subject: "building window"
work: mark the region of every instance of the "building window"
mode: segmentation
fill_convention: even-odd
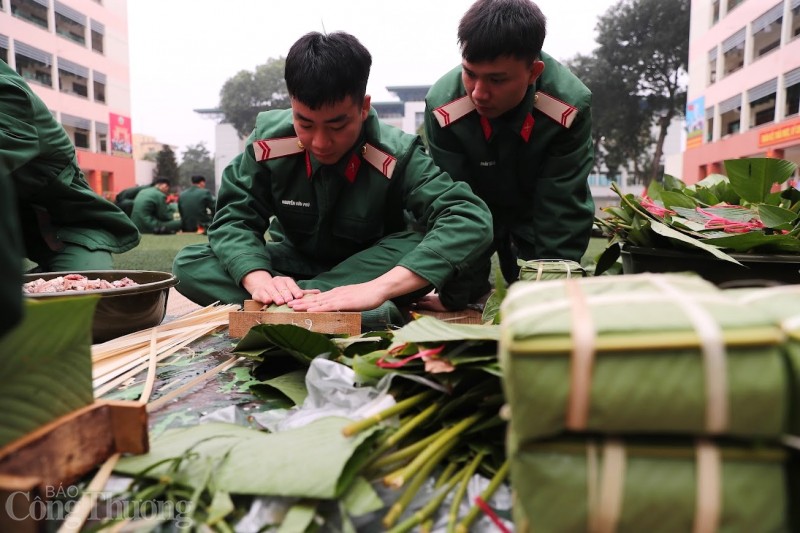
[[[16,69],[19,74],[28,81],[32,81],[49,87],[53,87],[51,66],[52,64],[52,55],[16,40],[15,45],[15,51]]]
[[[91,46],[93,50],[99,53],[104,53],[104,35],[105,29],[103,24],[98,22],[94,20],[91,20]]]
[[[47,0],[11,0],[10,4],[12,15],[16,17],[32,23],[46,30],[49,30],[48,19],[48,8]]]
[[[706,116],[705,133],[706,142],[711,142],[713,138],[714,118],[714,108],[712,107],[706,109],[705,114]]]
[[[745,28],[742,29],[727,39],[723,43],[723,76],[726,76],[742,68],[744,64],[744,62]]]
[[[87,17],[83,14],[57,1],[54,2],[55,16],[55,25],[57,34],[82,45],[85,46],[86,42],[86,31]]]
[[[104,123],[95,122],[96,144],[96,151],[99,153],[108,153],[108,125]]]
[[[711,85],[715,83],[717,78],[717,48],[715,47],[709,52],[708,59],[708,85]]]
[[[738,133],[740,129],[741,101],[741,94],[724,101],[719,104],[720,122],[722,136]]]
[[[6,63],[8,63],[8,57],[9,39],[7,36],[0,34],[0,59]]]
[[[62,113],[61,116],[61,123],[76,148],[88,149],[90,146],[89,142],[90,138],[90,130],[91,124],[88,119]]]
[[[741,4],[744,0],[727,0],[727,12],[731,11],[736,7]]]
[[[88,80],[89,69],[87,68],[62,58],[58,58],[58,65],[59,87],[60,91],[67,94],[71,94],[83,97],[88,99],[88,90],[89,78]]]
[[[781,32],[783,17],[783,1],[773,7],[753,21],[752,25],[753,41],[753,59],[758,58],[779,47],[781,38]]]
[[[719,21],[720,13],[720,0],[714,0],[712,4],[712,9],[711,26],[715,25]]]
[[[751,102],[751,113],[750,126],[753,127],[772,122],[774,122],[775,116],[776,93],[771,94],[763,97]]]
[[[800,2],[793,0],[790,14],[791,20],[790,18],[791,27],[790,34],[793,39],[799,35],[800,35]]]
[[[797,115],[800,110],[800,68],[799,68],[784,74],[784,82],[786,87],[785,96],[785,116]]]
[[[106,97],[105,93],[106,87],[106,80],[105,75],[94,71],[93,90],[94,88],[94,100],[98,102],[105,103],[106,101]]]

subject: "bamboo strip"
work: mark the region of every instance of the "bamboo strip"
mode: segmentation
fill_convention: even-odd
[[[96,396],[101,396],[131,377],[149,367],[154,367],[159,361],[183,348],[196,339],[228,324],[229,313],[240,308],[236,305],[212,305],[191,312],[171,322],[137,332],[100,344],[92,346],[93,372],[93,384]],[[148,380],[154,384],[155,374],[153,369]],[[143,391],[148,395],[152,392],[152,384]]]
[[[643,332],[602,333],[597,336],[595,348],[599,352],[617,352],[642,350],[657,351],[686,348],[697,349],[700,345],[700,339],[695,331],[641,331]],[[509,349],[517,356],[533,355],[537,356],[546,355],[563,356],[572,352],[572,340],[567,334],[563,336],[538,336],[534,338],[512,340]],[[726,346],[731,347],[759,346],[780,344],[786,338],[778,328],[766,327],[723,331],[722,337]]]
[[[152,412],[158,410],[165,404],[215,375],[236,365],[245,359],[244,357],[238,357],[234,356],[216,367],[200,375],[171,392],[154,401],[147,404],[147,411]]]
[[[139,402],[144,404],[148,403],[154,385],[156,374],[156,367],[157,345],[156,339],[158,331],[158,327],[154,327],[152,330],[150,345],[150,349],[147,372],[147,376],[144,387],[139,399]]]
[[[101,491],[105,486],[114,469],[121,455],[120,453],[115,453],[105,461],[89,484],[81,497],[76,503],[72,511],[58,530],[58,533],[78,533],[82,528],[91,510],[95,505]]]
[[[136,360],[122,368],[116,373],[112,374],[108,374],[102,378],[95,380],[95,396],[101,396],[128,379],[137,375],[146,368],[147,363],[142,361],[145,357],[141,356]],[[196,335],[188,336],[179,343],[160,351],[156,362],[160,362],[170,356],[184,348],[189,344],[205,333]],[[104,386],[100,386],[106,383]],[[124,374],[119,373],[124,372]]]
[[[143,359],[149,354],[149,342],[147,348],[138,348],[128,354],[121,354],[112,359],[109,359],[99,362],[93,364],[93,378],[95,382],[102,382],[105,375],[116,370],[124,370],[123,367],[130,368]],[[193,340],[213,330],[212,328],[197,326],[189,330],[182,332],[174,337],[163,339],[158,349],[159,353],[169,350],[179,345],[184,344],[186,339]]]

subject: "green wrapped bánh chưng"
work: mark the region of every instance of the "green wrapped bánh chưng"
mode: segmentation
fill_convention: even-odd
[[[540,281],[558,279],[566,279],[576,277],[586,277],[586,272],[580,264],[574,261],[553,259],[538,259],[536,260],[518,260],[517,262],[520,267],[519,280],[526,281]]]
[[[608,433],[669,433],[777,437],[787,430],[789,386],[782,350],[783,333],[769,316],[751,311],[699,277],[673,274],[643,274],[535,282],[518,282],[511,287],[501,309],[503,317],[499,347],[505,394],[511,412],[510,437],[520,442],[556,435],[566,430]]]
[[[780,326],[786,336],[784,347],[789,369],[791,397],[788,432],[795,436],[800,436],[800,285],[781,285],[772,287],[728,290],[724,292],[754,313],[762,313],[772,317]]]
[[[510,452],[511,482],[514,492],[514,520],[519,532],[553,533],[584,532],[646,532],[650,533],[703,532],[749,533],[756,531],[792,531],[790,501],[796,497],[787,491],[787,455],[782,449],[739,445],[718,446],[709,441],[657,442],[649,439],[645,442],[612,440],[560,440],[532,443]]]

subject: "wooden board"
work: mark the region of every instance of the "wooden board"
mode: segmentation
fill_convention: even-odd
[[[267,311],[261,310],[261,305],[251,300],[245,300],[243,310],[229,313],[229,336],[233,338],[243,338],[252,327],[261,324],[292,324],[318,333],[357,335],[361,334],[361,312],[299,312]]]
[[[147,414],[145,405],[137,402],[121,401],[97,401],[92,404],[67,414],[11,443],[0,449],[0,502],[9,502],[20,505],[29,503],[37,496],[44,498],[59,487],[67,487],[98,466],[115,453],[146,453],[149,448],[147,428]],[[24,516],[8,506],[0,504],[0,531],[13,531],[34,530],[38,528],[30,516],[21,523],[16,517]]]

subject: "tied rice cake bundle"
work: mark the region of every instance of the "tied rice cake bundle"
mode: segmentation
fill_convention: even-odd
[[[697,276],[646,274],[513,284],[503,304],[499,352],[506,398],[511,410],[511,439],[521,443],[569,431],[612,433],[669,433],[777,437],[786,431],[789,388],[782,351],[783,333],[769,316],[752,312]]]
[[[683,443],[639,443],[615,440],[561,440],[550,442],[531,443],[511,454],[511,480],[515,494],[514,517],[517,530],[541,533],[559,532],[630,532],[667,533],[692,531],[738,533],[791,531],[790,504],[792,498],[786,489],[786,457],[781,449],[717,446],[705,441],[687,441]]]
[[[740,289],[724,291],[739,303],[747,307],[751,313],[765,314],[771,317],[781,328],[786,336],[784,347],[790,370],[791,387],[793,400],[790,404],[789,425],[789,433],[796,436],[800,435],[800,285],[783,285],[774,287],[754,289]]]
[[[519,279],[525,281],[540,281],[558,279],[566,279],[576,277],[586,277],[586,271],[582,268],[580,264],[574,261],[550,259],[539,259],[535,260],[517,260],[520,267]]]

